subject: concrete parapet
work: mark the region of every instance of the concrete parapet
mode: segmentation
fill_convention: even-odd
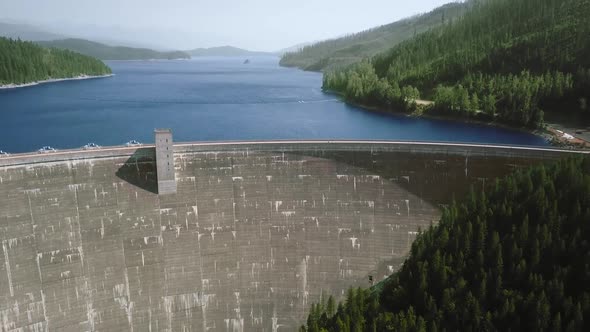
[[[329,140],[314,140],[282,141],[239,141],[217,142],[184,142],[173,144],[174,152],[235,151],[299,151],[303,150],[328,151],[358,151],[391,152],[484,156],[497,157],[528,157],[538,159],[553,159],[576,154],[589,154],[589,151],[566,150],[547,147],[511,146],[456,143],[422,142],[389,141]],[[63,161],[106,158],[124,156],[131,156],[138,150],[149,151],[146,149],[152,149],[155,156],[155,145],[149,145],[138,147],[106,147],[90,150],[72,149],[43,154],[39,153],[31,153],[15,154],[8,157],[0,157],[0,167]]]
[[[65,150],[61,150],[49,153],[31,153],[15,154],[8,157],[0,157],[0,167],[10,166],[27,165],[78,160],[93,159],[101,159],[117,157],[132,156],[139,150],[141,150],[145,153],[151,150],[155,154],[154,145],[143,145],[139,147],[106,147],[98,149],[88,150],[77,149]]]
[[[355,151],[388,152],[427,154],[437,154],[504,157],[528,157],[538,159],[554,159],[569,155],[590,153],[589,151],[566,150],[548,147],[514,146],[456,143],[422,142],[389,141],[329,140],[302,140],[300,141],[273,141],[251,142],[195,142],[179,143],[175,145],[175,152],[197,152],[218,150],[223,151],[299,151],[303,150],[312,151]]]

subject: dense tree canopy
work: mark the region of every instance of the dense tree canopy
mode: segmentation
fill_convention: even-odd
[[[76,77],[82,75],[99,75],[110,74],[111,70],[102,61],[67,50],[52,49],[44,48],[33,43],[17,40],[8,39],[0,37],[0,85],[9,84],[21,84],[50,79],[67,78]]]
[[[351,101],[387,108],[399,104],[398,88],[409,87],[416,88],[423,95],[434,100],[433,112],[472,116],[485,116],[518,126],[536,127],[542,124],[544,111],[560,111],[571,110],[589,113],[587,102],[590,96],[590,0],[471,0],[470,10],[460,18],[437,29],[430,30],[375,57],[365,65],[357,65],[342,71],[326,73],[323,88],[344,94]],[[383,98],[381,91],[392,91]],[[369,80],[360,82],[358,76]]]
[[[532,331],[587,331],[590,324],[590,217],[590,158],[578,157],[561,161],[553,166],[541,166],[519,171],[513,175],[498,181],[484,192],[471,194],[463,204],[454,204],[445,210],[439,224],[423,232],[413,244],[410,254],[400,270],[373,290],[350,289],[344,302],[338,305],[336,310],[324,303],[313,305],[306,325],[301,329],[309,332],[324,331]]]

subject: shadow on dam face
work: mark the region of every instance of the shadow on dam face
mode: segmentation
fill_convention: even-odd
[[[116,176],[134,186],[155,194],[158,194],[157,181],[157,176],[155,160],[155,153],[153,148],[139,148],[124,162],[116,172]]]
[[[536,158],[527,158],[512,156],[493,155],[487,156],[470,156],[469,153],[448,154],[399,152],[395,153],[383,151],[349,151],[313,150],[315,151],[297,152],[291,154],[306,157],[321,158],[337,162],[344,166],[344,173],[349,173],[356,169],[365,174],[374,174],[393,182],[422,200],[441,208],[456,200],[460,200],[472,190],[481,190],[498,179],[520,168],[537,164],[541,161]]]
[[[310,304],[319,300],[322,292],[341,295],[351,286],[368,286],[368,274],[380,280],[399,268],[419,230],[436,222],[440,216],[440,205],[448,204],[454,195],[461,197],[471,185],[480,186],[517,168],[543,161],[526,157],[472,156],[456,153],[410,153],[372,150],[346,151],[320,149],[258,150],[241,147],[229,147],[210,151],[179,149],[175,153],[177,194],[155,195],[155,166],[150,149],[141,149],[132,156],[74,160],[0,167],[0,330],[123,331],[293,331],[302,323]]]

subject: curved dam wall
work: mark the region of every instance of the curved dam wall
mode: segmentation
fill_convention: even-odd
[[[177,194],[157,195],[154,147],[130,148],[110,148],[93,151],[73,151],[44,155],[19,155],[0,159],[0,331],[293,331],[302,323],[311,302],[318,301],[322,293],[343,294],[350,286],[369,286],[368,275],[379,281],[399,268],[418,230],[438,221],[441,206],[465,194],[471,185],[479,188],[514,169],[563,157],[569,152],[540,149],[384,142],[313,142],[178,144],[173,148]]]

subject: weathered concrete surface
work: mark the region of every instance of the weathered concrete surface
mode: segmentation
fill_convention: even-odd
[[[480,186],[521,166],[563,156],[561,152],[472,147],[380,144],[277,143],[261,145],[177,145],[174,153],[178,193],[159,197],[155,189],[156,180],[153,148],[71,153],[60,156],[18,157],[0,162],[0,331],[293,331],[301,323],[310,302],[317,301],[322,291],[341,295],[349,286],[368,285],[368,274],[381,278],[399,267],[419,227],[426,227],[440,217],[439,207],[456,195],[460,197],[470,185]]]

